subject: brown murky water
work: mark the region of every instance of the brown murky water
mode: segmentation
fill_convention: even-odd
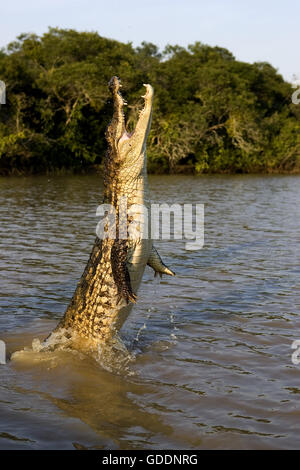
[[[300,448],[300,366],[291,362],[293,340],[300,339],[299,262],[299,228],[300,177],[294,176],[268,176],[200,177],[150,177],[153,200],[160,202],[205,202],[205,247],[198,251],[186,251],[184,241],[158,241],[156,245],[164,259],[178,275],[156,283],[150,268],[145,274],[138,301],[122,332],[122,337],[133,357],[126,365],[115,357],[110,370],[84,355],[63,351],[49,353],[25,352],[0,367],[0,449],[68,449],[72,448],[161,449],[165,448],[206,449],[250,449]],[[0,252],[1,284],[0,339],[7,341],[8,354],[31,346],[33,338],[42,338],[49,333],[63,313],[87,260],[94,238],[96,222],[95,211],[100,199],[100,178],[94,176],[0,179]]]

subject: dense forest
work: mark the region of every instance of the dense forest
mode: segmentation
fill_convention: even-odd
[[[0,52],[0,79],[6,83],[6,104],[0,108],[0,175],[72,171],[85,171],[100,169],[106,147],[104,131],[112,115],[112,105],[107,84],[113,74],[122,78],[124,96],[129,104],[126,109],[129,130],[135,125],[142,103],[143,83],[151,83],[155,90],[153,124],[148,143],[148,168],[150,172],[242,173],[257,172],[300,172],[300,106],[291,103],[292,88],[269,63],[250,64],[237,61],[229,51],[220,47],[211,47],[198,42],[186,48],[168,45],[162,53],[153,43],[144,43],[138,47],[101,37],[97,33],[51,28],[42,37],[32,34],[23,34]]]

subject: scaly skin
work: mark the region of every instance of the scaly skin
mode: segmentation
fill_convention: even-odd
[[[138,238],[134,240],[123,238],[105,238],[101,240],[97,236],[88,262],[65,314],[55,331],[61,328],[71,329],[77,333],[83,338],[104,342],[111,338],[117,330],[121,328],[136,300],[136,293],[142,278],[146,264],[152,266],[156,273],[174,275],[163,263],[153,246],[151,239]],[[123,110],[124,102],[120,92],[121,83],[117,77],[113,77],[108,84],[113,97],[114,107],[113,118],[106,131],[106,136],[108,148],[105,160],[104,183],[104,203],[113,205],[117,215],[117,233],[122,216],[119,212],[120,197],[126,197],[128,209],[134,204],[142,204],[149,209],[150,205],[146,166],[146,142],[150,129],[151,123],[153,96],[153,90],[150,85],[146,85],[145,103],[134,131],[129,135],[126,130]],[[125,223],[136,220],[140,214],[138,208]]]

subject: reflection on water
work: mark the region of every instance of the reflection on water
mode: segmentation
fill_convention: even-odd
[[[0,449],[93,448],[139,449],[168,448],[297,448],[299,432],[300,367],[291,363],[292,341],[300,338],[299,265],[299,222],[300,178],[296,176],[247,176],[207,177],[176,176],[150,178],[153,202],[205,203],[205,247],[199,251],[185,251],[185,241],[158,241],[156,245],[164,259],[177,274],[176,278],[164,278],[159,285],[148,268],[139,292],[139,299],[121,334],[132,355],[125,368],[117,355],[110,371],[93,358],[73,351],[24,352],[0,367]],[[87,260],[94,238],[96,223],[95,210],[101,199],[100,178],[96,176],[1,178],[0,279],[1,284],[0,338],[6,341],[9,354],[31,346],[33,339],[46,337],[63,313]]]

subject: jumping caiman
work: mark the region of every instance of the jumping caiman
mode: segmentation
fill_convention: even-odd
[[[144,106],[140,113],[137,124],[133,132],[127,133],[123,108],[125,103],[120,92],[121,84],[119,78],[114,76],[109,82],[109,86],[113,99],[113,117],[105,132],[108,148],[105,156],[104,173],[104,203],[113,206],[116,214],[116,237],[101,238],[97,236],[88,262],[65,314],[55,331],[62,328],[76,332],[81,337],[101,343],[112,337],[122,326],[137,299],[137,291],[147,264],[153,268],[155,273],[175,275],[162,261],[154,246],[150,237],[137,237],[133,239],[128,238],[128,231],[122,238],[117,234],[121,216],[120,201],[126,199],[130,216],[126,216],[126,228],[136,218],[140,220],[140,210],[130,211],[137,204],[150,209],[150,204],[147,178],[146,141],[150,130],[153,104],[153,89],[150,84],[145,84]]]

